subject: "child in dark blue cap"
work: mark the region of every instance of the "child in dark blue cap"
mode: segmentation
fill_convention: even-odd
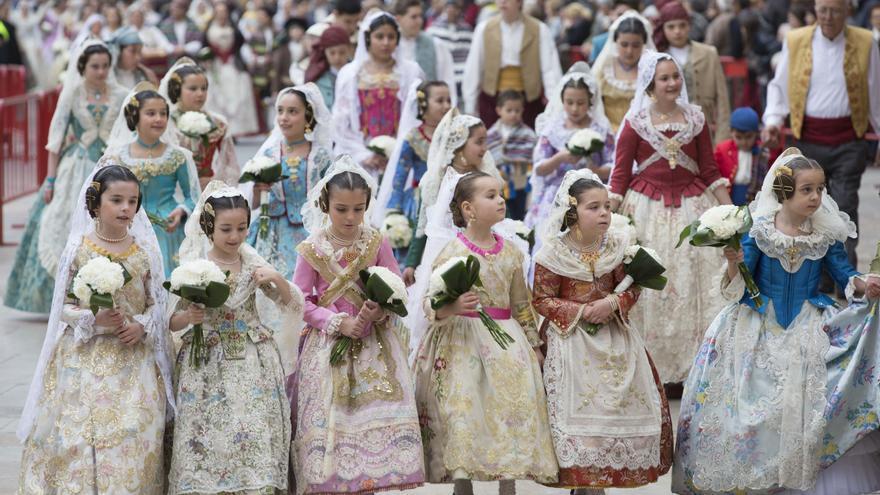
[[[733,203],[737,205],[743,205],[753,200],[760,189],[768,169],[769,155],[767,148],[762,146],[759,141],[759,115],[750,107],[739,107],[731,114],[730,123],[732,138],[718,143],[715,149],[715,158],[722,176],[730,181],[730,192]]]

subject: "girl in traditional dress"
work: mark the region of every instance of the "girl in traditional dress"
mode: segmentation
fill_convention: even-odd
[[[141,205],[141,190],[134,174],[126,168],[105,159],[85,178],[74,205],[70,233],[61,256],[48,328],[17,434],[24,443],[18,493],[75,493],[164,494],[163,437],[166,418],[166,399],[173,405],[170,352],[165,313],[166,292],[163,288],[162,256],[150,223]],[[116,307],[92,312],[89,301],[67,295],[78,290],[73,278],[91,259],[108,257],[123,267],[131,279],[112,295]]]
[[[479,118],[468,115],[459,115],[458,110],[454,108],[446,114],[437,127],[428,154],[428,166],[420,185],[420,200],[416,234],[409,249],[406,260],[405,282],[416,282],[410,291],[407,326],[411,333],[410,344],[410,359],[414,358],[418,344],[428,325],[422,307],[422,299],[426,293],[434,259],[450,240],[455,239],[455,231],[447,205],[451,199],[457,181],[468,172],[483,171],[502,180],[491,154],[487,152],[486,138],[487,134],[486,128]]]
[[[347,153],[374,175],[378,177],[386,167],[387,158],[368,150],[367,144],[372,138],[380,136],[397,136],[403,101],[418,78],[424,78],[421,69],[414,61],[398,59],[396,54],[400,33],[396,20],[391,14],[379,11],[369,15],[361,22],[355,56],[352,62],[342,68],[337,77],[333,115],[333,129],[337,153]]]
[[[793,493],[852,495],[880,490],[880,434],[867,434],[877,429],[877,403],[865,402],[859,383],[874,381],[872,370],[878,363],[871,354],[854,355],[858,346],[850,342],[849,350],[839,344],[853,337],[825,326],[835,301],[818,291],[821,273],[826,269],[838,285],[845,288],[848,299],[865,294],[875,301],[880,295],[880,281],[873,277],[866,283],[848,262],[843,241],[856,235],[856,226],[825,191],[825,176],[820,165],[791,148],[785,151],[768,173],[753,208],[754,222],[739,251],[726,247],[727,269],[720,288],[729,303],[718,315],[708,329],[686,384],[678,427],[673,489],[678,493],[778,493],[782,487]],[[748,294],[736,264],[743,261],[754,276],[763,303],[759,308]],[[861,380],[839,382],[840,376],[861,376]],[[820,473],[821,464],[836,462]]]
[[[645,341],[664,383],[679,383],[686,378],[704,332],[722,304],[720,296],[711,290],[718,282],[720,252],[709,248],[696,248],[686,244],[676,250],[678,234],[708,209],[720,203],[730,204],[726,180],[721,177],[714,159],[710,135],[700,108],[689,104],[680,69],[669,54],[650,52],[643,55],[639,63],[639,79],[635,98],[618,137],[614,167],[610,182],[610,195],[614,209],[633,218],[640,243],[655,250],[663,260],[679,260],[667,267],[668,284],[664,290],[644,293],[630,315],[634,327],[645,331]]]
[[[316,86],[312,82],[301,86],[283,89],[276,98],[276,125],[272,133],[258,151],[257,156],[266,156],[281,161],[284,174],[289,177],[273,185],[263,184],[254,185],[254,207],[260,207],[260,191],[269,191],[269,230],[265,239],[259,237],[258,218],[254,218],[254,224],[249,232],[248,243],[256,247],[258,252],[288,280],[292,277],[297,261],[297,245],[308,237],[302,213],[309,193],[331,165],[331,142],[329,125],[330,115]]]
[[[482,285],[461,296],[452,304],[433,310],[428,296],[421,300],[430,326],[420,344],[415,362],[416,392],[429,482],[456,482],[455,493],[470,493],[469,480],[504,480],[527,479],[548,483],[556,482],[558,469],[551,438],[540,366],[540,342],[524,270],[527,247],[518,247],[493,231],[493,226],[505,219],[506,209],[500,178],[483,172],[471,172],[457,181],[452,199],[447,207],[458,233],[443,248],[431,265],[433,270],[452,258],[474,255],[479,262]],[[514,341],[505,351],[496,343],[475,312],[481,306]],[[514,493],[514,483],[508,482],[501,485],[500,493]]]
[[[124,101],[113,129],[108,148],[102,160],[109,159],[130,168],[141,182],[144,200],[143,208],[151,221],[164,257],[165,277],[179,264],[178,250],[185,236],[183,227],[186,217],[190,215],[200,191],[196,169],[189,151],[171,143],[168,131],[168,103],[151,84],[144,82],[138,84]],[[179,186],[183,197],[178,198],[176,191]]]
[[[196,166],[200,184],[202,189],[213,179],[221,180],[232,186],[237,184],[240,173],[234,145],[227,120],[222,116],[204,109],[208,96],[208,80],[205,70],[187,57],[183,57],[174,64],[160,83],[160,93],[172,104],[169,124],[171,137],[178,144],[192,153]],[[206,135],[200,136],[185,133],[179,126],[181,116],[190,112],[202,113],[211,124],[211,129]]]
[[[153,71],[141,63],[141,52],[144,44],[137,31],[129,25],[118,30],[109,41],[115,48],[118,54],[114,68],[114,73],[119,84],[128,90],[132,89],[138,82],[147,81],[158,85],[158,79]]]
[[[605,114],[612,128],[612,132],[617,133],[625,115],[629,109],[635,93],[639,61],[644,51],[654,51],[654,46],[650,22],[633,9],[621,15],[611,24],[607,41],[592,67],[593,74],[597,81],[603,100]]]
[[[87,40],[70,60],[61,93],[51,122],[46,148],[49,152],[47,176],[31,212],[8,280],[4,304],[19,310],[41,313],[50,312],[52,290],[60,256],[69,232],[70,220],[80,187],[104,151],[118,110],[127,92],[115,83],[110,52],[105,44],[96,40]]]
[[[558,486],[577,489],[575,493],[603,493],[605,487],[634,487],[654,482],[670,468],[672,460],[672,425],[668,405],[662,386],[638,329],[629,327],[627,316],[640,295],[636,286],[615,294],[614,289],[625,277],[623,262],[625,249],[636,242],[625,229],[609,229],[611,214],[607,190],[598,177],[587,169],[567,172],[557,194],[550,215],[542,226],[543,245],[536,255],[533,295],[535,310],[545,318],[541,331],[547,350],[544,366],[544,382],[547,393],[551,431],[560,468]],[[585,323],[600,324],[593,336],[586,332]]]
[[[378,197],[378,203],[373,220],[374,224],[381,225],[387,215],[396,214],[404,215],[414,227],[417,223],[419,210],[418,186],[427,169],[428,151],[437,125],[451,108],[450,90],[447,84],[441,81],[427,81],[413,86],[407,98],[403,113],[395,147],[390,158],[390,165],[383,176]],[[399,259],[406,255],[406,250],[402,250]],[[412,282],[412,269],[408,280]]]
[[[316,494],[367,493],[394,489],[401,490],[416,487],[424,482],[423,454],[412,381],[406,358],[406,345],[398,338],[400,319],[365,298],[358,276],[360,271],[373,266],[384,267],[399,275],[390,246],[364,219],[369,218],[375,182],[351,157],[344,155],[336,160],[324,177],[310,191],[303,215],[310,237],[298,247],[299,255],[293,280],[306,297],[305,314],[306,327],[295,374],[289,380],[292,409],[295,419],[296,431],[293,443],[297,493]],[[331,351],[340,337],[356,339],[340,364],[330,364]]]
[[[301,293],[245,243],[251,212],[249,205],[240,192],[219,181],[212,181],[205,190],[196,209],[186,224],[187,237],[180,251],[183,262],[207,258],[229,274],[230,297],[221,307],[208,309],[181,299],[170,321],[171,331],[178,331],[189,325],[204,324],[207,361],[193,366],[191,359],[191,330],[183,335],[183,346],[177,356],[175,387],[178,411],[175,423],[168,493],[287,493],[291,428],[289,403],[285,394],[283,362],[272,332],[262,321],[257,299],[260,292],[288,314],[293,327],[302,317],[303,300]]]
[[[213,58],[209,65],[207,74],[210,85],[214,90],[208,96],[207,107],[210,111],[219,113],[229,120],[229,133],[233,136],[237,136],[256,133],[259,129],[256,105],[251,78],[245,67],[240,55],[240,51],[244,43],[244,37],[231,22],[229,8],[225,2],[214,2],[213,18],[205,32],[205,45],[210,48]]]
[[[548,217],[557,190],[567,171],[586,167],[595,173],[607,177],[610,171],[614,154],[614,137],[603,109],[602,94],[587,64],[580,62],[573,66],[550,95],[551,100],[546,109],[536,120],[536,132],[539,140],[534,153],[534,168],[530,181],[532,185],[532,203],[525,218],[526,225],[533,228]],[[576,131],[590,128],[605,139],[605,147],[587,159],[573,155],[567,148],[568,141]]]

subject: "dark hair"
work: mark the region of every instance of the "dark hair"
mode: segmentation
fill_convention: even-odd
[[[137,93],[131,98],[134,102],[130,100],[125,103],[124,111],[124,115],[128,129],[132,131],[136,130],[139,120],[140,109],[147,100],[156,99],[160,99],[165,103],[166,113],[169,111],[168,102],[157,92],[153,90],[145,90]]]
[[[576,201],[580,201],[579,196],[588,190],[597,189],[605,189],[605,186],[601,183],[592,179],[585,179],[581,178],[574,182],[570,187],[568,193],[570,197],[575,198]],[[577,206],[572,204],[569,209],[566,211],[560,231],[564,231],[577,223],[578,219]]]
[[[397,16],[404,16],[410,8],[415,7],[423,8],[422,0],[397,0],[393,5],[393,14]]]
[[[417,118],[422,121],[428,108],[428,101],[430,97],[430,89],[436,87],[441,87],[448,88],[448,84],[443,81],[425,81],[417,88]]]
[[[778,168],[773,183],[772,190],[780,204],[794,196],[796,185],[796,176],[798,171],[805,170],[813,170],[815,169],[822,170],[820,164],[814,160],[803,157],[796,157],[787,164],[787,169]]]
[[[192,64],[188,64],[176,69],[168,81],[168,96],[171,103],[176,104],[180,98],[182,86],[186,78],[191,75],[204,75],[207,83],[207,78],[205,70],[200,66]]]
[[[508,101],[519,101],[525,103],[526,99],[525,94],[521,91],[508,89],[502,91],[497,95],[496,102],[496,108],[500,108],[504,106]]]
[[[633,10],[639,12],[643,11],[640,0],[616,0],[612,3],[615,7],[623,5],[630,7]]]
[[[369,49],[371,41],[370,39],[372,33],[383,26],[388,25],[394,28],[398,42],[400,38],[400,31],[397,22],[390,15],[380,15],[370,23],[370,24],[364,35],[365,39],[364,40],[366,48]]]
[[[801,23],[802,27],[807,25],[807,16],[811,15],[815,17],[815,11],[812,3],[800,2],[793,2],[789,8],[788,13],[794,16]]]
[[[481,121],[468,127],[468,137],[461,146],[454,150],[454,153],[458,153],[460,151],[464,149],[467,144],[467,140],[472,136],[474,130],[481,127],[486,128],[485,124]]]
[[[454,225],[460,228],[466,228],[467,222],[461,210],[461,206],[464,202],[472,200],[476,190],[475,182],[479,179],[485,177],[494,178],[490,174],[480,171],[474,171],[467,174],[460,178],[454,189],[453,197],[449,206],[451,212]]]
[[[613,41],[617,41],[620,34],[634,34],[638,35],[642,38],[643,42],[647,44],[648,34],[643,23],[634,17],[630,17],[620,22],[615,32]]]
[[[251,209],[246,199],[242,196],[232,196],[230,197],[210,197],[206,199],[206,205],[211,205],[210,209],[203,209],[199,218],[199,224],[203,232],[210,238],[213,236],[216,218],[221,211],[237,209],[244,209],[247,213],[247,224],[250,225],[251,213]]]
[[[331,186],[338,189],[351,191],[362,190],[366,193],[367,199],[366,206],[368,209],[370,202],[372,193],[370,188],[365,179],[361,175],[347,171],[336,175],[329,180],[321,191],[318,206],[323,213],[329,213],[329,199]]]
[[[361,4],[361,0],[336,0],[334,3],[334,10],[341,14],[353,15],[360,14],[362,10]]]
[[[279,96],[290,94],[297,96],[303,104],[305,111],[305,118],[307,127],[314,129],[317,124],[313,109],[306,96],[302,91],[295,89],[289,88],[281,91],[283,92]]]
[[[560,98],[563,99],[564,98],[564,94],[567,89],[582,89],[586,91],[591,101],[594,95],[586,83],[584,79],[572,78],[564,85],[560,93]]]
[[[93,177],[92,182],[86,190],[85,194],[86,206],[91,219],[97,217],[97,211],[101,203],[101,197],[108,188],[110,183],[119,182],[132,182],[138,185],[138,203],[135,211],[138,211],[142,202],[142,193],[139,181],[135,175],[129,168],[118,165],[109,165],[98,170]]]
[[[94,54],[107,54],[111,66],[112,64],[112,54],[106,46],[101,44],[96,44],[87,47],[78,58],[76,65],[79,74],[83,75],[89,60]]]

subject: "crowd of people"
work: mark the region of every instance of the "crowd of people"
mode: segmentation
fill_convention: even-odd
[[[856,271],[859,181],[873,154],[867,133],[880,128],[880,45],[877,33],[847,23],[851,15],[873,19],[880,9],[833,0],[791,5],[787,25],[768,26],[778,3],[703,6],[664,0],[649,5],[500,1],[494,4],[448,1],[248,3],[173,0],[168,3],[16,5],[17,24],[0,49],[21,45],[34,84],[62,84],[47,142],[49,173],[35,201],[7,283],[6,306],[49,315],[48,330],[17,434],[24,443],[19,493],[370,493],[452,482],[456,495],[472,494],[471,480],[499,481],[499,494],[515,493],[514,480],[529,480],[581,494],[651,484],[671,470],[673,491],[680,494],[775,493],[860,494],[880,490],[880,340],[880,277]],[[684,242],[681,233],[723,210],[725,223],[749,210],[752,224],[723,249]],[[751,76],[733,110],[718,53],[748,58]],[[239,164],[234,139],[270,127],[255,157]],[[663,266],[663,284],[647,288],[630,267],[646,257]],[[676,435],[667,399],[682,398]],[[784,149],[786,118],[796,146]],[[46,49],[59,64],[37,64]],[[760,40],[772,30],[777,49]]]

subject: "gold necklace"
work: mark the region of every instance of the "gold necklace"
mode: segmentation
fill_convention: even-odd
[[[568,242],[569,246],[578,253],[578,258],[582,263],[590,268],[591,273],[595,278],[595,264],[601,256],[602,248],[605,241],[605,236],[603,236],[586,246],[583,246],[577,243],[568,236],[565,238]]]
[[[359,255],[358,251],[354,246],[357,240],[360,236],[360,231],[353,240],[348,240],[344,239],[334,232],[332,226],[326,229],[326,234],[330,243],[341,250],[343,254],[343,258],[349,263],[351,263],[357,259]]]

